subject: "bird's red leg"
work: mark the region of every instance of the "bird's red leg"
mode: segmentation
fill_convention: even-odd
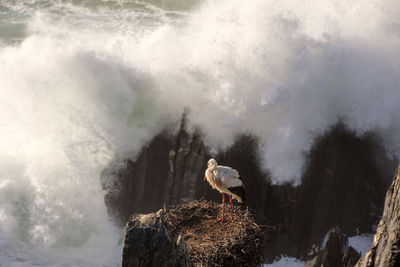
[[[231,219],[229,220],[233,221],[233,212],[232,199],[232,195],[230,195],[230,200],[231,214]]]
[[[222,194],[223,205],[222,208],[222,217],[217,220],[219,221],[223,221],[224,219],[224,210],[225,200],[225,196],[223,192]]]

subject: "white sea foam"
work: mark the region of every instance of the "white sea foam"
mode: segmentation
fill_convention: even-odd
[[[112,159],[130,153],[134,154],[167,124],[179,121],[184,107],[190,107],[189,121],[192,126],[199,125],[204,132],[206,143],[212,147],[225,147],[232,144],[235,135],[242,132],[251,132],[260,138],[263,167],[269,170],[275,183],[289,181],[299,184],[304,158],[314,139],[340,120],[359,135],[372,130],[381,135],[389,153],[399,156],[400,118],[397,111],[397,102],[400,98],[399,81],[399,20],[400,4],[396,1],[299,1],[282,2],[259,0],[246,2],[235,0],[204,1],[176,1],[172,4],[161,1],[32,1],[6,2],[0,9],[0,152],[0,255],[17,260],[51,264],[62,263],[80,265],[119,262],[120,237],[107,216],[98,175]]]
[[[361,253],[361,258],[362,256],[363,258],[370,248],[373,242],[374,235],[372,234],[362,234],[360,235],[349,237],[349,246],[352,246],[357,252]]]
[[[281,257],[281,258],[270,264],[264,264],[263,267],[300,267],[304,266],[304,262],[298,259],[290,257]]]

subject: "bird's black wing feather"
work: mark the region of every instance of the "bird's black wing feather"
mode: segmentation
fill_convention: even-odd
[[[242,199],[243,203],[247,200],[246,199],[244,188],[243,186],[239,186],[237,187],[232,187],[228,188],[228,190],[237,195]]]

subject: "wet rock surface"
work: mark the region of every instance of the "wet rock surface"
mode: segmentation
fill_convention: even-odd
[[[394,179],[387,192],[385,202],[383,215],[376,232],[373,243],[370,249],[367,253],[365,257],[358,262],[357,267],[395,267],[400,266],[400,165],[396,171]]]

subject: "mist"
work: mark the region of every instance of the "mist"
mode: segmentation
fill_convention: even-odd
[[[101,262],[113,262],[121,247],[118,229],[109,221],[104,202],[104,194],[99,181],[101,171],[117,158],[134,157],[152,138],[166,127],[179,123],[184,109],[189,108],[189,128],[199,127],[204,135],[204,141],[212,149],[227,148],[239,133],[251,133],[259,138],[263,169],[270,173],[273,183],[289,182],[299,185],[305,159],[315,139],[340,121],[359,135],[372,131],[381,137],[389,155],[400,157],[400,117],[397,113],[397,102],[400,98],[399,27],[400,4],[395,1],[318,1],[292,1],[288,3],[259,0],[249,1],[223,0],[171,5],[164,9],[163,3],[139,2],[128,6],[129,1],[110,1],[101,6],[84,0],[81,4],[66,1],[7,4],[1,10],[5,22],[0,37],[0,231],[3,256],[15,259],[15,251],[24,251],[33,262],[70,262],[63,252],[65,247],[70,248],[75,260],[85,262],[87,251]],[[105,245],[98,240],[113,240]],[[111,253],[103,256],[104,249]]]

